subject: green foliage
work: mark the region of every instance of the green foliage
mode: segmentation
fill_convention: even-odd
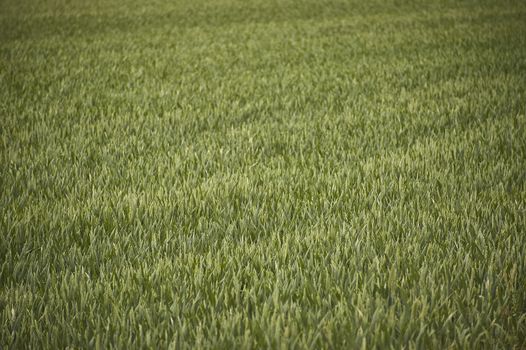
[[[0,11],[0,348],[396,348],[526,348],[526,4],[521,1],[407,1],[281,0],[153,1],[1,0]]]

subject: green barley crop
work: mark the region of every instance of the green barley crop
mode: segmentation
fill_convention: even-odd
[[[165,1],[0,0],[0,348],[161,348],[434,349],[526,348],[526,5],[525,1],[321,0],[195,0]]]

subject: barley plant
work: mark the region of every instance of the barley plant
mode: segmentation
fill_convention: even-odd
[[[144,349],[525,349],[526,339],[526,2],[502,0],[371,0],[154,0],[0,0],[0,349]]]

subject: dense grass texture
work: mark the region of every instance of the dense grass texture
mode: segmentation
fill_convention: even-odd
[[[191,0],[169,1],[107,0],[0,0],[0,348],[160,348],[405,349],[526,348],[526,5],[525,1]]]

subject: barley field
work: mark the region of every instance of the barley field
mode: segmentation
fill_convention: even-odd
[[[100,0],[0,0],[0,349],[526,349],[526,1],[322,0]]]

